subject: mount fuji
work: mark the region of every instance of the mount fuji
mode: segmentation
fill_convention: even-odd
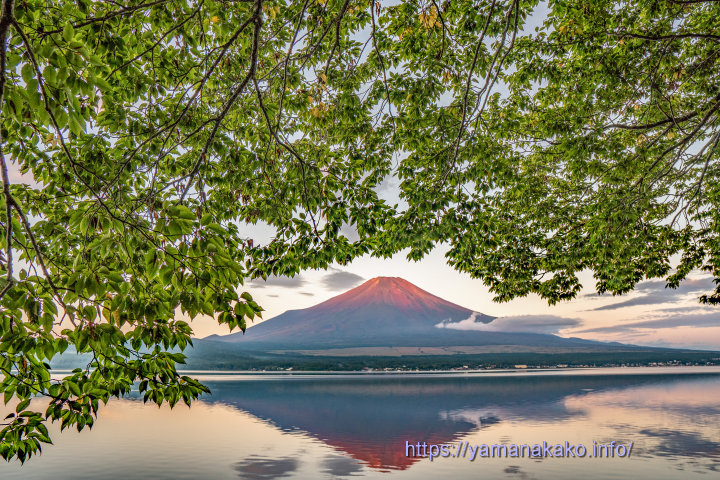
[[[491,326],[495,318],[452,303],[434,295],[401,278],[395,277],[376,277],[359,286],[310,308],[289,311],[251,327],[244,334],[240,332],[222,336],[213,335],[204,339],[209,341],[234,343],[244,350],[280,351],[284,353],[351,355],[392,355],[472,353],[527,351],[542,352],[548,349],[574,350],[617,349],[623,346],[573,338],[564,338],[551,334],[527,332],[507,332],[490,329],[458,329],[457,324],[462,321],[465,326],[470,322]]]

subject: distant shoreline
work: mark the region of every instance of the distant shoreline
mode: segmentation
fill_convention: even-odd
[[[491,378],[552,377],[595,376],[599,377],[642,376],[646,377],[666,375],[711,376],[720,376],[720,365],[694,366],[678,366],[590,367],[508,369],[442,370],[369,371],[313,370],[272,371],[266,370],[177,370],[182,375],[191,376],[203,382],[239,381],[256,379],[309,378],[374,378],[438,378],[442,377]],[[51,372],[51,378],[60,379],[71,370],[58,369]]]
[[[673,373],[696,374],[720,373],[720,365],[680,365],[666,366],[617,366],[613,367],[607,366],[565,367],[561,368],[531,367],[520,369],[499,368],[495,369],[414,370],[371,370],[367,371],[361,370],[344,371],[340,370],[190,370],[177,370],[181,373],[191,375],[212,375],[216,376],[231,375],[281,375],[285,376],[302,375],[350,375],[354,376],[433,375],[502,374],[529,375],[539,374],[544,375],[555,373],[565,375],[571,373],[603,373],[610,370],[614,374],[662,374]]]

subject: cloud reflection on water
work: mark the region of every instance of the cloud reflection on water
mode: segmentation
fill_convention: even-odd
[[[258,456],[251,456],[233,465],[234,470],[238,472],[241,478],[248,480],[261,480],[290,477],[297,470],[299,462],[296,458],[274,458]]]

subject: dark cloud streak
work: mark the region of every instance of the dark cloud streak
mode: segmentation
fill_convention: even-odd
[[[323,277],[321,281],[322,285],[327,289],[333,291],[344,291],[356,286],[362,282],[364,278],[356,274],[349,272],[333,268],[330,268],[330,272]]]
[[[658,319],[604,327],[599,327],[573,332],[574,333],[611,333],[630,332],[639,329],[664,329],[680,327],[720,327],[720,313],[710,313],[708,314],[691,314],[667,317]]]
[[[300,275],[293,276],[295,277],[275,276],[270,276],[265,280],[258,278],[251,281],[250,284],[253,288],[277,287],[284,288],[291,288],[291,289],[304,287],[308,282]]]
[[[627,307],[643,305],[654,305],[666,303],[675,303],[682,300],[689,295],[693,294],[698,296],[704,292],[708,292],[714,290],[714,285],[710,277],[695,279],[688,279],[684,281],[676,289],[666,288],[665,280],[651,280],[638,283],[634,291],[639,296],[615,303],[594,308],[593,311],[599,311],[614,310]],[[603,298],[594,294],[593,293],[590,297]]]

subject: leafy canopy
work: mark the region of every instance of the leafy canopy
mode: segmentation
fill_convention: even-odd
[[[25,460],[50,440],[45,422],[60,419],[62,428],[92,426],[99,405],[137,385],[147,402],[189,403],[208,389],[176,370],[193,331],[183,318],[210,315],[231,328],[242,328],[262,311],[249,294],[238,291],[246,277],[293,274],[304,268],[323,268],[368,253],[387,256],[408,248],[410,259],[419,259],[441,241],[449,244],[448,261],[457,268],[485,281],[500,301],[536,292],[552,303],[575,296],[580,287],[576,272],[588,269],[595,274],[597,290],[621,294],[645,277],[664,277],[675,286],[693,269],[703,268],[720,278],[720,188],[717,144],[720,140],[720,2],[696,0],[585,1],[485,0],[481,1],[271,0],[124,0],[120,2],[24,0],[0,0],[0,156],[3,190],[0,199],[0,366],[4,399],[16,406],[0,432],[0,456]],[[49,361],[66,350],[93,354],[91,363],[65,377],[51,377]],[[248,226],[259,222],[273,228],[274,238],[265,245],[254,245]],[[391,205],[379,194],[383,180],[399,183],[400,204]],[[50,398],[44,413],[29,403],[35,394]],[[718,302],[718,290],[702,299]]]

